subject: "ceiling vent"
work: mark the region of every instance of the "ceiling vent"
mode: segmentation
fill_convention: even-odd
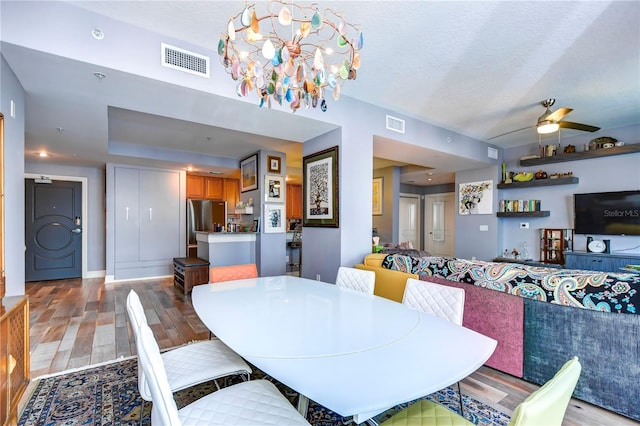
[[[386,128],[389,130],[405,134],[405,120],[400,119],[392,116],[386,115]]]
[[[161,47],[162,65],[166,67],[197,75],[208,78],[209,76],[209,57],[205,56],[179,48],[163,43],[161,43]]]

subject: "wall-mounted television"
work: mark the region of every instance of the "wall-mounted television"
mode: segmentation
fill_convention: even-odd
[[[640,190],[594,193],[574,194],[574,233],[579,234],[622,235],[640,235]]]

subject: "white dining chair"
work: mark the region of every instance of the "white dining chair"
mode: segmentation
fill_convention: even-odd
[[[244,379],[249,380],[252,370],[244,360],[220,340],[214,339],[188,344],[162,353],[161,358],[163,362],[171,391],[175,392],[207,381],[214,380],[215,386],[219,389],[216,379],[232,375],[242,375]],[[146,316],[138,295],[135,291],[131,290],[127,298],[126,305],[131,327],[137,343],[139,336],[139,331],[142,326],[148,326]],[[152,398],[143,369],[138,368],[138,386],[141,397],[150,402]]]
[[[163,360],[156,341],[150,328],[145,324],[141,324],[137,341],[137,349],[141,368],[144,372],[152,397],[151,424],[167,426],[210,425],[247,425],[251,424],[270,425],[310,425],[304,418],[278,390],[271,382],[264,380],[256,380],[244,382],[215,391],[178,410],[170,387]]]
[[[375,272],[367,270],[364,270],[346,267],[339,267],[335,284],[341,287],[348,288],[370,294],[374,294],[375,282]]]
[[[448,286],[412,278],[408,278],[406,284],[402,303],[412,309],[419,310],[436,316],[440,318],[445,319],[458,325],[462,325],[463,319],[465,295],[465,291],[461,288]],[[464,413],[462,395],[459,381],[457,384],[461,413]]]

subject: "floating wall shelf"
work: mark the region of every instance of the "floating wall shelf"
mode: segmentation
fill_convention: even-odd
[[[567,154],[561,154],[549,157],[535,158],[523,160],[520,160],[520,166],[524,167],[563,162],[581,160],[604,157],[610,156],[627,154],[640,152],[640,143],[633,144],[610,148],[603,148],[592,150]]]
[[[499,183],[497,186],[498,189],[511,189],[524,188],[546,186],[559,185],[572,184],[576,184],[580,181],[578,177],[570,176],[572,177],[555,178],[551,178],[534,180],[523,182],[513,182],[508,184],[504,183]]]
[[[499,212],[497,213],[497,217],[507,217],[505,218],[514,217],[545,217],[550,216],[550,211],[535,211],[531,212]]]

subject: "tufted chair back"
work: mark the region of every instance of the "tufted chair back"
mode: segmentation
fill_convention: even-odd
[[[367,293],[373,295],[375,284],[375,272],[367,270],[364,270],[346,267],[339,267],[336,281],[336,285]]]
[[[450,321],[458,325],[462,325],[465,295],[464,290],[460,288],[452,287],[415,279],[409,278],[406,285],[402,303],[413,309],[420,310]]]

